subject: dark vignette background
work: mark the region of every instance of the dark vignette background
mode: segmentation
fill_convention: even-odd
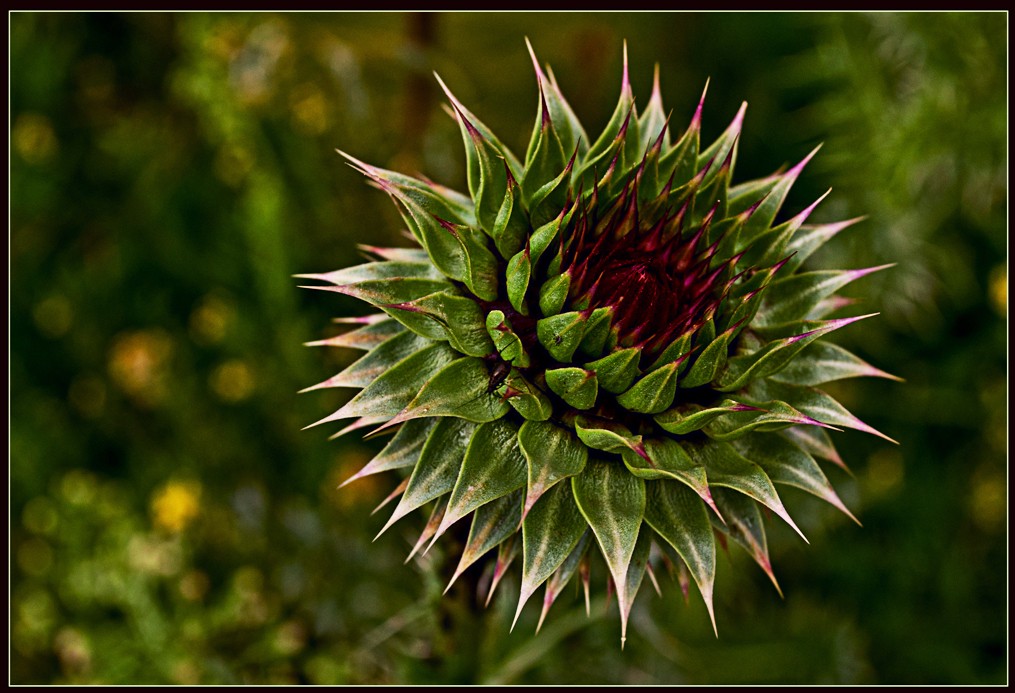
[[[11,14],[11,681],[17,683],[1002,683],[1007,680],[1006,13],[812,14],[220,14]],[[749,102],[736,179],[764,175],[826,143],[790,195],[788,214],[834,187],[817,220],[870,215],[813,259],[822,266],[899,265],[850,287],[864,312],[883,312],[839,340],[907,383],[846,381],[834,394],[860,416],[901,442],[898,448],[854,432],[837,435],[841,452],[856,474],[831,477],[864,528],[799,494],[784,494],[812,546],[771,522],[772,561],[786,596],[782,601],[742,551],[720,558],[717,592],[718,641],[695,594],[686,606],[674,583],[638,597],[626,650],[619,651],[616,605],[595,604],[589,620],[577,595],[562,598],[536,638],[534,606],[508,634],[515,596],[507,584],[487,611],[472,612],[462,591],[440,599],[443,553],[401,565],[424,517],[413,517],[371,544],[385,517],[369,513],[398,481],[391,476],[335,490],[379,445],[351,436],[329,443],[323,430],[299,431],[340,404],[348,391],[294,394],[333,373],[354,354],[303,348],[301,343],[334,333],[329,317],[363,310],[350,300],[297,290],[292,273],[331,270],[358,260],[355,242],[400,243],[398,213],[333,153],[337,146],[367,161],[463,187],[464,167],[457,127],[441,110],[433,69],[510,146],[523,151],[536,109],[535,82],[523,43],[527,35],[591,133],[603,125],[618,95],[622,40],[628,40],[634,90],[643,105],[658,60],[665,103],[682,129],[708,76],[704,136],[719,135],[743,99]]]

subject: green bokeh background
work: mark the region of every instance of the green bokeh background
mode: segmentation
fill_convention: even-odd
[[[1001,683],[1007,681],[1006,138],[1007,17],[1004,13],[816,14],[400,14],[53,14],[11,14],[11,681],[18,683]],[[346,298],[298,290],[293,273],[332,270],[359,260],[355,243],[400,244],[400,222],[392,204],[341,161],[335,146],[369,162],[465,187],[458,126],[443,112],[433,70],[510,146],[522,151],[536,111],[535,81],[523,41],[527,35],[591,133],[605,124],[618,93],[623,39],[627,39],[635,94],[644,105],[658,60],[664,101],[682,131],[709,76],[703,135],[718,136],[743,100],[750,102],[735,178],[765,175],[825,143],[789,197],[787,213],[794,213],[832,186],[818,221],[870,215],[815,256],[811,265],[850,267],[899,263],[850,287],[862,311],[883,314],[843,333],[839,341],[907,382],[847,381],[834,388],[838,399],[901,445],[847,431],[835,438],[856,476],[833,472],[832,481],[864,526],[789,490],[784,498],[812,543],[808,547],[774,519],[769,525],[773,561],[785,600],[737,547],[719,559],[716,639],[695,590],[686,605],[676,584],[663,580],[661,599],[646,587],[635,603],[626,650],[620,651],[617,604],[594,599],[589,619],[579,595],[565,592],[536,637],[534,604],[509,634],[517,582],[510,576],[486,610],[461,589],[440,598],[449,559],[439,545],[422,559],[401,565],[426,517],[414,515],[371,544],[386,515],[369,513],[397,483],[395,475],[337,488],[380,444],[301,428],[342,404],[349,391],[296,392],[333,374],[356,354],[300,346],[336,332],[329,318],[365,310]]]

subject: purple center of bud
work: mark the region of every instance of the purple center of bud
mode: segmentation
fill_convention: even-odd
[[[593,307],[610,306],[614,308],[615,324],[623,335],[639,336],[647,327],[670,322],[675,308],[680,304],[678,283],[672,281],[664,264],[657,258],[646,260],[642,254],[626,254],[612,259],[603,268],[598,283],[589,297],[595,303]]]
[[[613,308],[613,324],[622,346],[638,346],[653,352],[664,348],[675,339],[696,330],[714,315],[728,287],[735,260],[713,263],[719,240],[705,246],[714,211],[709,212],[699,226],[689,231],[685,229],[686,205],[674,214],[669,208],[653,219],[640,219],[636,187],[630,185],[602,219],[597,218],[595,197],[576,213],[565,252],[564,268],[571,276],[569,295],[572,306],[580,309]]]

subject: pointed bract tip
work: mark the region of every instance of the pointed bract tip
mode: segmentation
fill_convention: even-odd
[[[433,75],[446,95],[453,101],[457,101],[443,80],[437,72],[433,70]]]
[[[900,377],[872,366],[867,370],[867,375],[874,377],[878,377],[902,383],[906,382],[905,378]]]
[[[315,422],[303,427],[300,431],[305,431],[325,423],[342,419],[343,418],[349,418],[338,414],[342,411],[341,408],[339,410]]]
[[[415,417],[412,416],[413,411],[407,407],[392,418],[374,430],[374,434],[388,429],[398,424],[402,423]]]
[[[698,492],[699,495],[706,504],[715,514],[724,526],[727,524],[715,503],[708,487],[706,485],[703,490]]]
[[[545,76],[540,66],[532,45],[528,37],[525,37],[525,43],[533,65],[533,67],[537,77],[537,83],[542,91],[542,82]]]
[[[337,148],[335,150],[339,155],[348,160],[353,167],[358,169],[362,174],[369,175],[376,171],[376,168],[362,161],[341,149]]]
[[[791,221],[791,223],[798,227],[803,224],[818,205],[833,191],[830,187],[826,192],[819,197],[807,207],[795,216]]]
[[[387,530],[398,518],[392,518],[386,523],[373,539],[372,542],[375,541],[383,535]]]
[[[403,563],[403,565],[407,564],[418,554],[424,543],[430,536],[433,520],[433,516],[424,528],[419,538],[415,543],[412,549]],[[450,583],[447,587],[450,588]],[[454,580],[452,577],[452,584]],[[446,594],[447,589],[445,591]]]
[[[852,422],[852,426],[854,429],[874,435],[894,444],[899,445],[900,443],[896,440],[881,432],[854,416],[851,416]]]
[[[660,66],[658,62],[654,64],[653,85],[650,99],[650,103],[655,102],[662,104],[660,80]]]
[[[739,220],[742,224],[751,217],[770,195],[772,191],[769,191],[739,215]]]
[[[801,340],[816,334],[826,334],[846,326],[855,322],[879,315],[881,313],[873,313],[864,315],[823,321],[820,327],[813,329],[792,337],[786,338],[791,344]]]
[[[452,104],[453,114],[467,130],[473,139],[482,139],[482,135],[478,132],[472,123],[465,116],[466,109],[461,103],[453,94],[438,74],[434,71],[434,75],[442,89]]]
[[[389,318],[385,313],[379,313],[370,315],[350,317],[341,317],[333,318],[331,322],[338,324],[358,324],[360,325],[373,324]]]
[[[889,263],[887,264],[853,270],[849,270],[854,279],[861,277],[896,266],[898,263]]]
[[[825,496],[825,500],[841,511],[849,518],[860,527],[864,527],[859,520],[845,505],[831,487],[829,487]]]
[[[625,609],[625,603],[626,595],[622,594],[618,588],[617,592],[618,600],[618,607],[621,617],[621,648],[623,649],[624,644],[626,641],[626,632],[628,624],[629,609]]]
[[[786,178],[795,179],[803,169],[822,147],[822,144],[818,144],[814,149],[797,164],[788,171],[785,175]]]
[[[858,316],[836,319],[827,322],[843,325],[869,318],[878,316],[881,312],[873,312],[875,313],[866,314]]]
[[[784,595],[778,582],[774,574],[771,563],[767,555],[756,549],[754,557],[756,561],[769,578],[780,597],[780,598],[784,599]]]
[[[446,595],[461,574],[464,570],[460,562],[458,567],[450,580],[448,584],[443,591],[441,595]]]
[[[523,584],[519,591],[519,599],[516,610],[509,632],[512,632],[522,612],[525,605],[538,586],[533,586],[532,588],[528,588]]]
[[[372,510],[370,514],[373,515],[388,504],[402,493],[404,492],[408,485],[409,478],[407,476],[385,499]]]
[[[772,573],[770,567],[768,575],[773,585],[781,599],[786,599],[780,585],[779,584],[776,579],[773,572]]]
[[[353,482],[359,479],[364,477],[363,470],[360,471],[351,476],[344,481],[339,484],[336,488],[341,489]]]
[[[487,596],[483,607],[488,607],[491,601],[495,591],[506,571],[506,565],[502,566],[498,560]]]
[[[555,599],[555,595],[551,591],[549,585],[547,585],[540,615],[535,631],[538,634],[544,622],[546,616]]]
[[[748,105],[747,101],[743,101],[734,119],[731,124],[731,126],[735,131],[739,132],[742,127]]]
[[[867,215],[863,215],[846,220],[834,222],[812,225],[806,227],[815,230],[820,230],[830,239],[843,230],[858,223],[867,219]]]
[[[717,626],[714,612],[713,595],[712,585],[707,585],[708,589],[707,594],[699,585],[699,589],[702,593],[702,597],[704,602],[712,624],[715,637],[718,638]]]
[[[377,419],[363,417],[363,418],[358,419],[337,432],[328,437],[328,440],[336,440],[353,431],[361,429],[379,422]],[[370,436],[368,435],[364,435],[364,440]],[[341,418],[348,418],[348,416],[344,416]]]
[[[421,554],[426,555],[436,542],[439,537],[444,531],[439,528],[435,532],[429,543],[425,548]]]
[[[297,288],[301,289],[320,290],[344,293],[341,289],[344,288],[344,285],[340,286],[309,285],[298,285]]]
[[[657,596],[662,597],[661,589],[651,564],[647,562],[646,565],[646,573],[650,580],[657,595]]]
[[[692,118],[689,129],[696,129],[700,127],[703,107],[709,84],[710,78],[707,78],[700,98]]]
[[[793,528],[806,544],[810,544],[808,539],[796,524],[791,518],[788,513],[784,511],[783,515],[783,519]]]
[[[583,585],[585,608],[587,619],[591,616],[590,586],[588,570],[586,569],[581,576]]]
[[[434,545],[439,538],[454,524],[464,516],[453,517],[448,513],[449,508],[444,514],[430,542],[424,551],[424,554],[428,552]]]
[[[623,64],[622,87],[622,93],[629,95],[631,94],[631,87],[629,77],[629,72],[628,51],[626,39],[625,38],[623,45]]]

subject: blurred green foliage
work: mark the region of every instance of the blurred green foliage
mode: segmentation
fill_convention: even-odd
[[[1006,17],[1003,13],[811,14],[162,14],[14,13],[11,20],[11,432],[12,683],[1003,683],[1006,679],[1007,412],[1006,407]],[[628,40],[635,93],[646,99],[655,60],[678,128],[689,118],[705,78],[711,76],[703,134],[717,136],[743,99],[750,103],[738,164],[739,179],[766,174],[826,142],[790,199],[795,213],[831,185],[836,190],[815,215],[821,220],[870,215],[816,258],[816,264],[854,267],[897,261],[898,267],[865,280],[854,295],[883,316],[845,335],[852,349],[909,382],[849,382],[836,389],[837,398],[901,445],[848,433],[837,437],[857,476],[832,478],[864,525],[863,530],[799,493],[786,498],[813,545],[806,547],[773,521],[772,551],[785,602],[736,548],[720,561],[715,640],[701,603],[684,604],[674,583],[638,598],[626,650],[616,643],[616,605],[562,598],[536,638],[533,606],[509,634],[515,596],[506,584],[486,611],[460,587],[440,597],[448,567],[439,548],[402,566],[423,516],[370,543],[384,519],[369,512],[398,481],[373,477],[336,490],[380,445],[349,435],[334,443],[300,428],[332,411],[349,393],[294,394],[355,357],[300,346],[329,333],[329,316],[362,311],[350,300],[298,291],[292,273],[331,270],[357,261],[355,242],[399,244],[397,212],[333,154],[336,146],[365,160],[464,187],[458,127],[442,113],[432,69],[508,144],[522,151],[537,105],[524,36],[554,69],[568,99],[593,132],[605,121],[617,95],[622,40]]]

